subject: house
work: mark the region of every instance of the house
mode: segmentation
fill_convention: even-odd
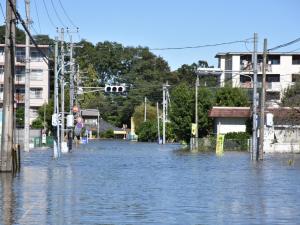
[[[266,123],[264,131],[264,151],[267,153],[281,152],[279,153],[288,152],[300,152],[300,108],[278,107],[268,107],[265,111],[266,118],[265,119]],[[209,117],[214,118],[214,133],[218,133],[225,134],[231,132],[246,132],[246,121],[250,119],[252,115],[250,107],[213,107],[209,113]]]
[[[44,60],[42,54],[34,46],[30,46],[30,122],[31,122],[38,117],[37,109],[43,105],[43,104],[48,102],[49,96],[49,68],[47,64]],[[25,45],[19,44],[16,45],[15,58],[15,99],[17,106],[24,106],[25,96]],[[5,45],[0,43],[0,106],[2,109],[3,99],[3,94],[4,72],[4,66],[5,56],[4,49]],[[45,55],[48,55],[48,45],[39,45],[39,48],[43,51]]]
[[[210,111],[208,116],[214,119],[214,133],[217,134],[217,133],[224,134],[231,132],[246,132],[246,121],[251,118],[250,117],[251,115],[250,111],[250,107],[213,107]]]
[[[298,52],[283,53],[277,52],[269,52],[267,58],[266,87],[266,97],[267,105],[271,107],[274,106],[279,106],[280,101],[286,88],[294,83],[295,81],[300,80],[300,53]],[[233,87],[239,87],[247,89],[253,89],[253,75],[252,52],[227,52],[225,53],[217,53],[215,57],[218,59],[218,69],[210,69],[211,71],[207,71],[200,70],[200,74],[201,76],[201,71],[213,76],[217,77],[220,86],[224,86],[225,84],[229,84]],[[261,87],[262,75],[262,61],[263,57],[262,53],[258,53],[257,59],[258,79],[258,88]],[[210,68],[205,68],[205,70]]]

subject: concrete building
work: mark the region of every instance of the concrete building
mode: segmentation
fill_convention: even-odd
[[[300,108],[278,107],[270,107],[266,109],[266,123],[264,131],[264,149],[265,153],[300,153]],[[246,121],[250,119],[251,114],[250,107],[214,107],[209,111],[209,116],[214,119],[214,133],[225,134],[232,132],[246,132]]]
[[[294,53],[284,53],[272,52],[268,53],[266,79],[266,100],[269,106],[277,106],[286,88],[294,83],[295,81],[300,80],[300,53],[292,52]],[[252,77],[253,78],[252,52],[228,52],[226,53],[220,53],[216,54],[216,58],[218,58],[218,69],[215,69],[214,76],[218,76],[218,80],[221,86],[225,86],[225,83],[230,84],[234,87],[239,87],[249,89],[253,87]],[[257,65],[258,73],[258,87],[261,87],[262,73],[262,53],[258,53]]]
[[[48,66],[45,62],[40,52],[33,46],[31,46],[30,55],[30,123],[38,116],[37,111],[39,107],[48,102],[49,94],[49,71]],[[25,45],[16,45],[15,64],[15,101],[17,104],[17,106],[23,106],[25,98]],[[0,44],[0,106],[2,109],[3,99],[3,93],[4,71],[4,62],[5,58],[4,54],[4,44]],[[47,56],[49,46],[47,45],[40,45],[39,47]]]

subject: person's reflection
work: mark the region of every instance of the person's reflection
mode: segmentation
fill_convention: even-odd
[[[14,198],[14,194],[12,188],[13,175],[10,173],[0,173],[1,183],[0,181],[1,187],[2,194],[1,192],[2,197],[2,201],[0,201],[2,205],[2,211],[1,209],[2,218],[1,216],[2,222],[1,220],[0,224],[10,225],[14,223]]]

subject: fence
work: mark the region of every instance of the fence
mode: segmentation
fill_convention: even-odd
[[[225,137],[223,148],[224,151],[250,151],[250,143],[251,143],[250,139],[226,139]],[[197,138],[191,138],[191,144],[190,142],[191,148],[194,150],[198,140],[198,151],[215,151],[216,149],[216,137],[210,137],[208,138],[201,138],[195,139]]]

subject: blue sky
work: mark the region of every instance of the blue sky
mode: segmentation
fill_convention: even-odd
[[[178,47],[191,46],[241,40],[252,37],[255,31],[259,36],[259,49],[261,49],[263,38],[268,38],[269,48],[295,39],[300,37],[299,14],[300,0],[254,0],[250,1],[228,0],[211,0],[207,1],[195,0],[125,0],[60,0],[72,21],[80,28],[80,37],[94,43],[106,40],[119,42],[126,46],[147,46],[151,48]],[[152,51],[156,54],[161,56],[167,61],[173,70],[184,64],[190,64],[199,60],[207,60],[210,65],[218,65],[214,57],[217,52],[230,51],[243,51],[252,50],[252,43],[246,45],[241,43],[233,45],[185,50]],[[31,0],[32,15],[35,29],[38,33],[41,26],[41,32],[48,34],[53,38],[57,33],[49,21],[42,0]],[[62,25],[56,15],[50,0],[44,0],[55,26],[61,27]],[[59,4],[59,0],[52,0],[58,13],[66,25],[72,27]],[[300,42],[282,50],[289,51],[300,48]],[[22,15],[24,15],[23,0],[18,0],[18,7]],[[39,21],[35,8],[35,3],[38,9]],[[1,4],[5,7],[5,0],[0,0]]]

